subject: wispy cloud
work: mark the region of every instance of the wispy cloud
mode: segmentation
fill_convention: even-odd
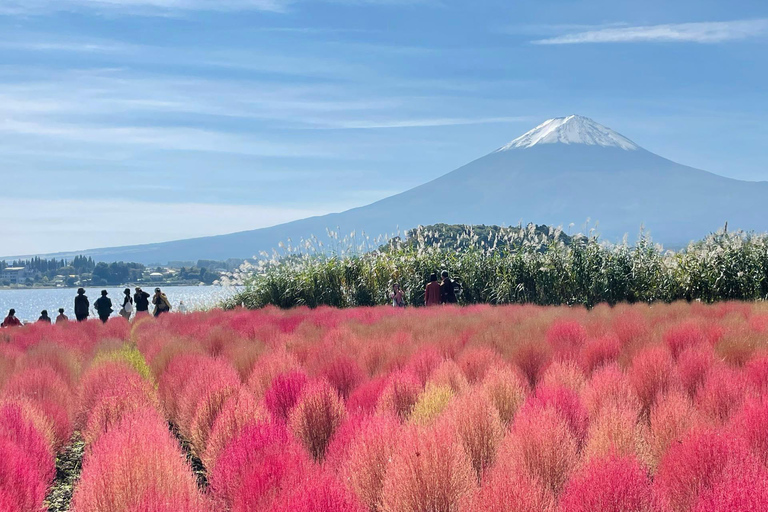
[[[415,128],[470,125],[508,123],[523,121],[529,119],[522,117],[481,117],[479,118],[434,118],[418,119],[390,120],[374,121],[376,120],[342,120],[331,122],[318,121],[316,127],[330,129],[379,129],[402,128]]]
[[[597,43],[667,42],[716,43],[768,36],[768,19],[755,19],[718,22],[708,22],[652,25],[648,26],[632,26],[612,28],[602,28],[560,35],[555,37],[533,41],[534,44],[549,45]]]

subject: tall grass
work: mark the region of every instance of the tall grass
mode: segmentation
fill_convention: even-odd
[[[544,305],[585,305],[589,307],[602,303],[700,300],[708,303],[723,300],[755,300],[768,298],[768,235],[717,232],[679,252],[665,251],[642,235],[635,245],[602,243],[595,237],[575,238],[568,246],[559,241],[546,242],[544,234],[528,233],[522,244],[495,244],[491,246],[460,245],[465,248],[450,250],[427,244],[429,231],[415,230],[416,243],[401,243],[397,238],[384,247],[365,252],[354,246],[329,254],[326,248],[312,243],[299,244],[298,248],[288,246],[231,276],[229,280],[246,285],[246,289],[226,303],[227,307],[245,306],[253,309],[270,305],[286,308],[303,305],[345,307],[381,305],[389,303],[389,292],[393,283],[401,284],[407,305],[423,306],[424,286],[431,273],[445,269],[463,285],[459,300],[463,304],[489,303],[494,304],[529,303]],[[460,236],[472,236],[471,231]]]

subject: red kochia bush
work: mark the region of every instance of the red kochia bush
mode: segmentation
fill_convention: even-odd
[[[621,342],[617,336],[613,334],[609,334],[601,337],[588,340],[582,347],[580,351],[580,359],[581,365],[585,372],[590,373],[601,366],[615,362],[619,357],[621,350]]]
[[[716,424],[721,424],[727,421],[733,409],[738,408],[743,400],[746,384],[742,373],[723,366],[717,366],[710,369],[696,395],[695,400],[696,405],[700,412],[712,422]]]
[[[326,449],[331,438],[346,417],[346,410],[343,402],[339,397],[335,389],[323,380],[308,385],[304,390],[300,399],[290,415],[289,422],[290,429],[314,458],[316,460],[321,462],[324,458]]]
[[[701,344],[705,342],[706,338],[705,334],[699,326],[690,321],[688,321],[679,325],[671,327],[664,332],[663,339],[675,360],[685,350]]]
[[[412,428],[404,433],[385,475],[382,493],[382,511],[387,512],[452,512],[457,510],[458,504],[470,497],[475,488],[475,475],[470,461],[460,446],[454,441],[452,433],[439,429]]]
[[[622,457],[613,455],[603,459],[594,459],[572,477],[565,487],[560,502],[561,512],[624,512],[628,511],[639,512],[652,512],[652,496],[651,483],[646,472],[638,461],[633,457]]]
[[[354,390],[347,401],[347,408],[350,413],[370,413],[376,410],[380,395],[388,384],[388,380],[386,376],[381,376],[363,383]]]
[[[586,331],[582,325],[576,321],[564,320],[556,320],[550,327],[546,334],[547,341],[554,353],[554,357],[561,359],[570,359],[575,358],[578,352],[587,339],[587,335]]]
[[[51,471],[50,478],[42,474],[43,470],[38,466],[39,462],[25,452],[23,448],[17,445],[9,439],[0,436],[0,504],[6,508],[0,508],[4,512],[22,512],[43,510],[43,504],[48,486],[52,480],[53,476]],[[50,459],[45,466],[50,469],[53,463]]]
[[[540,483],[523,474],[509,473],[503,470],[494,468],[485,480],[479,491],[466,505],[460,508],[461,512],[553,512],[555,508],[555,501],[550,491],[544,489]]]
[[[348,450],[346,459],[342,463],[341,474],[348,486],[369,510],[375,511],[382,510],[381,496],[384,479],[389,463],[396,449],[400,434],[400,422],[392,415],[376,415],[356,423],[357,435],[348,442]]]
[[[762,397],[758,398],[751,398],[746,401],[740,411],[734,414],[731,420],[731,432],[746,443],[747,447],[755,457],[763,462],[768,468],[768,397]]]
[[[654,485],[659,502],[664,509],[673,512],[682,512],[690,510],[695,504],[700,494],[711,487],[720,477],[727,464],[731,461],[746,457],[748,453],[738,440],[722,432],[706,430],[691,433],[679,443],[672,443],[662,459],[655,478]]]
[[[253,424],[267,422],[270,417],[268,412],[258,404],[250,391],[242,387],[238,392],[231,395],[224,402],[211,430],[204,454],[200,458],[210,473],[213,468],[219,455],[233,438],[238,435],[245,426]]]
[[[300,483],[306,476],[311,467],[311,461],[299,445],[291,438],[284,425],[272,423],[261,423],[245,426],[240,433],[231,440],[219,456],[214,467],[209,470],[209,487],[214,498],[220,502],[220,509],[244,510],[268,510],[282,489],[291,489]]]
[[[564,387],[548,387],[540,386],[524,405],[519,414],[523,414],[527,413],[529,409],[541,409],[549,407],[553,409],[565,419],[574,436],[579,443],[583,442],[587,432],[588,424],[588,414],[578,395],[574,392]]]
[[[768,468],[752,457],[748,457],[742,460],[733,460],[728,463],[719,477],[713,482],[712,486],[702,491],[692,512],[753,512],[768,510]]]
[[[677,364],[677,370],[683,388],[692,399],[695,396],[698,389],[704,381],[708,372],[713,365],[714,361],[713,353],[710,348],[691,347],[679,354]]]
[[[342,398],[347,399],[351,393],[363,380],[365,376],[362,370],[356,361],[348,356],[337,356],[323,366],[320,376],[326,379],[337,391]]]
[[[272,381],[272,385],[267,391],[264,398],[264,402],[268,410],[276,420],[286,422],[290,412],[297,402],[308,380],[306,375],[302,372],[298,371],[289,371],[291,372],[279,375]]]
[[[298,488],[289,490],[287,497],[278,502],[271,508],[269,512],[367,512],[367,510],[356,497],[341,484],[337,479],[330,475],[323,475],[301,483]]]
[[[143,510],[167,509],[166,504],[173,503],[177,511],[189,512],[208,511],[209,507],[198,490],[196,481],[189,466],[185,464],[178,443],[172,436],[163,417],[155,409],[145,408],[130,413],[92,445],[85,455],[81,477],[73,498],[71,510],[75,512],[99,512],[103,511],[120,512],[138,509]]]
[[[659,394],[665,392],[673,385],[674,375],[674,364],[670,354],[665,347],[649,347],[636,354],[628,371],[628,376],[642,404],[644,411],[648,412]]]
[[[541,482],[543,486],[556,496],[564,485],[578,460],[578,444],[566,420],[552,407],[532,407],[519,412],[515,418],[511,432],[502,443],[497,456],[497,464],[503,464],[515,473],[520,472],[530,478]]]
[[[39,469],[41,479],[45,482],[51,482],[55,473],[53,448],[34,423],[32,415],[25,410],[21,402],[0,402],[0,439],[5,439],[20,448],[27,456],[34,469]]]
[[[386,412],[397,415],[403,422],[408,419],[422,389],[421,382],[413,374],[402,372],[397,372],[390,375],[388,381],[379,398],[377,408],[381,412]]]

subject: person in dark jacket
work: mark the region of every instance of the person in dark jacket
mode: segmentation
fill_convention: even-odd
[[[155,294],[153,297],[152,302],[155,306],[154,315],[156,317],[160,316],[161,314],[169,312],[171,310],[171,306],[169,301],[166,295],[162,293],[160,288],[155,288]]]
[[[22,325],[20,320],[15,316],[15,309],[10,309],[8,315],[0,325],[0,327],[6,328],[11,327],[17,327]]]
[[[107,290],[102,290],[100,298],[95,301],[94,306],[96,309],[99,317],[102,322],[106,323],[113,311],[112,305],[112,301],[107,297],[108,293]]]
[[[77,295],[75,298],[74,310],[77,321],[80,322],[87,320],[90,313],[90,304],[88,299],[83,288],[79,288],[77,291]]]
[[[440,288],[440,300],[442,304],[453,304],[457,303],[457,298],[455,293],[454,282],[449,278],[449,274],[446,270],[441,273],[442,281]]]
[[[38,320],[39,323],[47,323],[51,325],[52,321],[48,314],[47,310],[42,310],[41,315]]]
[[[134,304],[136,311],[136,316],[148,314],[149,306],[149,302],[150,294],[144,291],[140,287],[136,287],[134,297]]]
[[[438,283],[438,279],[437,274],[431,274],[429,283],[425,289],[425,306],[436,306],[440,305],[440,284]]]

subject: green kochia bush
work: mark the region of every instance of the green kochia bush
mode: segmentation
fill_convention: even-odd
[[[677,252],[665,251],[642,236],[634,246],[604,244],[594,237],[573,238],[568,245],[550,238],[545,250],[535,241],[510,250],[484,245],[448,251],[437,245],[391,242],[388,246],[368,252],[354,251],[329,255],[314,251],[292,252],[244,271],[235,277],[245,285],[245,290],[227,302],[226,306],[256,308],[271,305],[286,308],[303,305],[345,307],[381,305],[388,303],[392,283],[399,283],[404,289],[407,305],[423,305],[424,286],[430,274],[446,270],[462,284],[461,304],[489,303],[493,304],[530,303],[544,305],[583,305],[590,307],[598,303],[674,301],[681,300],[711,302],[723,300],[759,300],[768,298],[768,235],[718,232]]]

